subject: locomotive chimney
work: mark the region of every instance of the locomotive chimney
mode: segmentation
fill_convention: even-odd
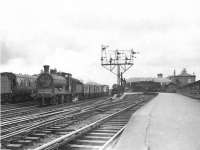
[[[45,65],[43,66],[44,68],[44,73],[49,73],[49,65]]]
[[[157,78],[163,78],[163,74],[162,73],[158,73],[160,74],[157,74]]]

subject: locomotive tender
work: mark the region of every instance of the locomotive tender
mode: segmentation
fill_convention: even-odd
[[[73,78],[71,74],[63,72],[58,72],[54,70],[49,71],[49,66],[45,64],[44,68],[44,72],[39,75],[36,81],[37,89],[37,98],[39,101],[41,106],[42,105],[46,105],[51,104],[53,105],[61,103],[70,102],[75,99],[76,100],[80,99],[91,98],[108,95],[109,89],[110,88],[106,85],[101,85],[83,84],[80,80]]]
[[[36,87],[36,80],[37,76],[25,75],[20,74],[16,74],[9,72],[4,72],[2,73],[1,74],[1,103],[11,102],[12,103],[14,102],[25,101],[32,98],[31,96],[35,93]]]

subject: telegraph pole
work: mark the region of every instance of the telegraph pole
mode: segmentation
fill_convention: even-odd
[[[139,52],[135,52],[133,49],[127,50],[121,50],[115,49],[117,50],[108,50],[106,49],[110,46],[106,46],[102,45],[101,50],[101,64],[104,68],[108,70],[117,76],[117,84],[120,86],[122,86],[123,74],[128,70],[134,65],[134,58],[136,58],[137,57],[133,56]]]

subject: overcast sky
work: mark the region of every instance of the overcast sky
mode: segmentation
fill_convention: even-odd
[[[171,75],[176,68],[177,75],[185,67],[191,75],[194,71],[198,80],[200,77],[200,15],[199,2],[190,0],[186,1],[182,0],[140,0],[136,1],[132,0],[128,1],[124,0],[119,1],[115,0],[54,0],[2,0],[0,3],[0,40],[1,58],[0,71],[9,71],[19,73],[26,73],[30,74],[39,73],[44,64],[49,64],[52,68],[71,73],[75,76],[85,81],[95,81],[101,83],[111,83],[116,82],[116,77],[106,70],[100,65],[101,44],[109,45],[111,49],[128,49],[132,48],[140,52],[135,60],[135,64],[125,75],[125,77],[154,77],[158,73],[162,73],[166,76]]]

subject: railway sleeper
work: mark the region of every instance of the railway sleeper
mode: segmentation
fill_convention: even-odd
[[[55,131],[61,129],[62,129],[62,127],[56,126],[50,126],[52,127],[48,127],[47,130],[50,130]]]
[[[107,127],[103,127],[105,128],[98,128],[94,130],[98,132],[99,131],[114,131],[112,132],[119,130],[119,128]]]
[[[101,127],[106,128],[112,128],[119,129],[125,125],[120,125],[112,124],[114,125],[104,124],[106,125],[102,125]]]
[[[98,140],[87,140],[83,139],[79,139],[74,142],[71,142],[71,144],[85,145],[91,145],[98,146],[102,146],[105,142],[106,141]]]
[[[91,135],[86,135],[83,137],[79,139],[92,140],[97,140],[106,141],[111,138],[109,137],[105,136],[107,137],[102,137]]]
[[[71,132],[57,132],[56,135],[65,135]]]
[[[21,144],[26,146],[31,145],[33,144],[32,140],[19,140],[11,142],[14,144]]]
[[[58,131],[55,133],[58,135],[64,135],[74,131],[74,129],[63,129]]]
[[[22,150],[23,145],[21,144],[9,144],[5,147],[12,150]]]
[[[61,131],[62,133],[62,131],[65,132],[65,129],[59,126],[52,126],[54,127],[49,127],[46,129],[44,130],[49,131],[51,132],[54,133]]]
[[[127,123],[119,122],[107,122],[108,125],[123,125]]]
[[[94,136],[107,137],[112,137],[113,135],[113,133],[106,133],[94,132],[90,132],[92,133],[88,133],[86,134],[90,136]]]
[[[122,126],[115,126],[105,125],[101,125],[101,128],[110,130],[111,129],[119,130],[121,127]]]
[[[118,120],[112,120],[107,123],[127,123],[127,119],[121,120],[122,119]]]
[[[74,150],[91,150],[89,149],[93,150],[97,150],[101,147],[99,146],[85,145],[71,144],[70,145],[71,148],[69,149]]]
[[[116,130],[110,130],[98,129],[99,130],[94,130],[94,132],[99,133],[97,132],[102,133],[116,133],[118,131]]]
[[[30,136],[23,138],[26,140],[30,140],[34,142],[40,141],[40,137],[35,137],[37,136],[33,137],[35,136]]]
[[[39,133],[50,134],[52,133],[52,131],[46,130],[41,130],[43,131],[37,130],[36,129],[35,133]]]
[[[54,127],[59,127],[64,128],[62,127],[67,127],[75,122],[73,121],[68,121],[70,122],[58,124],[53,126]]]
[[[34,137],[38,137],[43,138],[47,136],[47,134],[43,133],[35,133],[29,136]]]

